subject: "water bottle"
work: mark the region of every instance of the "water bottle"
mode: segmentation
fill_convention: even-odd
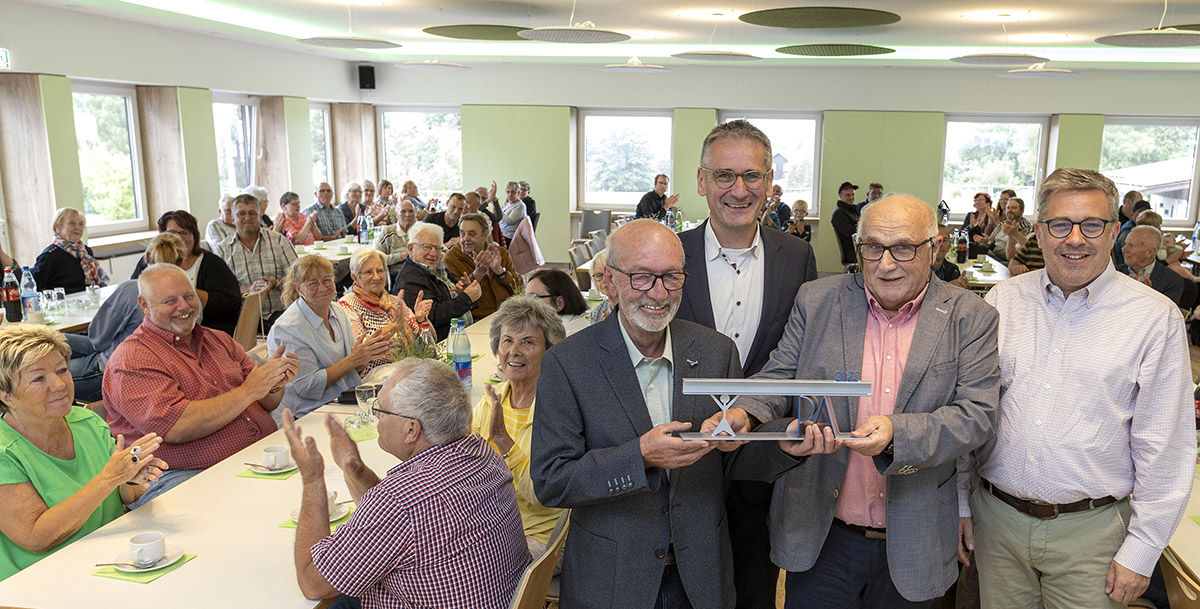
[[[459,378],[464,384],[469,393],[472,389],[472,357],[470,341],[465,329],[465,320],[457,320],[455,338],[451,344],[453,366]]]
[[[674,215],[672,210],[669,209],[666,211],[664,224],[669,227],[674,227]]]
[[[422,323],[419,337],[420,343],[425,350],[429,358],[436,358],[437,342],[436,336],[430,323],[427,321]]]
[[[8,322],[15,323],[22,321],[22,308],[20,290],[12,268],[10,267],[5,269],[4,281],[2,288],[5,317]]]
[[[448,336],[445,343],[448,351],[452,352],[455,339],[459,330],[458,328],[459,318],[452,318],[450,323]]]
[[[674,230],[677,234],[683,232],[683,214],[681,210],[677,210],[674,215]]]
[[[372,216],[368,213],[364,212],[366,229],[365,231],[367,235],[365,243],[369,244],[373,241],[375,229]]]
[[[23,274],[20,286],[20,296],[25,320],[29,320],[30,314],[42,311],[38,289],[36,282],[27,265],[23,269]]]
[[[357,238],[358,243],[364,245],[369,244],[369,236],[366,227],[366,219],[367,215],[365,211],[358,217],[357,227],[358,231]]]

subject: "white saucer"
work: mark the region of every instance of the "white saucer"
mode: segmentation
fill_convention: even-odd
[[[330,515],[329,522],[334,522],[344,517],[350,512],[351,504],[347,503],[336,506],[334,513]],[[292,521],[298,522],[300,513],[300,509],[298,508],[292,512],[290,516]]]
[[[167,567],[179,561],[183,556],[184,552],[180,547],[172,545],[166,548],[166,557],[150,567],[143,568],[120,565],[116,565],[113,567],[119,571],[129,573],[139,573],[151,571]],[[130,562],[130,557],[127,550],[115,558],[113,562],[122,562],[126,563]]]
[[[298,465],[295,461],[291,461],[287,466],[277,469],[272,469],[264,465],[255,464],[253,465],[249,465],[249,468],[256,473],[263,474],[276,474],[288,472],[297,469]]]

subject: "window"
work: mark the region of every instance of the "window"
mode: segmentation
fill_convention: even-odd
[[[405,181],[412,180],[417,185],[420,198],[426,200],[437,198],[444,202],[450,194],[463,188],[462,165],[461,116],[459,112],[448,110],[395,110],[381,109],[379,122],[383,127],[380,136],[382,150],[383,176],[393,183],[398,196]],[[364,177],[359,176],[342,179],[343,182]]]
[[[146,228],[140,170],[134,90],[78,86],[73,91],[74,117],[83,190],[83,203],[85,216],[92,236]]]
[[[1026,118],[966,118],[956,117],[947,121],[941,199],[948,203],[952,217],[960,219],[967,213],[974,211],[973,200],[977,192],[989,193],[994,202],[1003,189],[1013,189],[1025,202],[1026,215],[1034,214],[1036,187],[1046,152],[1045,139],[1048,133],[1048,119],[1040,117]]]
[[[247,100],[239,100],[232,103],[215,101],[213,107],[218,163],[218,170],[221,192],[234,195],[252,184],[254,174],[255,128],[255,106]]]
[[[324,182],[332,184],[333,182],[328,160],[332,157],[330,146],[331,142],[329,135],[329,114],[330,110],[328,104],[316,104],[310,103],[310,127],[312,154],[313,180],[314,186]]]
[[[585,209],[614,208],[632,211],[645,193],[653,189],[654,177],[658,174],[671,174],[672,158],[672,117],[666,114],[659,115],[607,112],[581,112],[583,133],[583,170],[581,207]],[[678,185],[672,185],[668,192],[678,192]]]
[[[1145,122],[1129,119],[1109,119],[1104,127],[1099,171],[1114,181],[1121,196],[1130,190],[1137,190],[1151,203],[1152,209],[1163,216],[1164,221],[1179,220],[1178,225],[1184,225],[1194,215],[1192,203],[1196,198],[1193,186],[1196,169],[1196,150],[1200,124],[1195,121],[1168,122],[1161,119]]]
[[[794,116],[751,115],[735,112],[721,112],[722,123],[740,118],[745,119],[765,133],[772,144],[772,167],[774,171],[773,183],[783,188],[783,202],[790,206],[799,198],[809,203],[810,217],[815,217],[819,209],[814,203],[815,181],[818,159],[817,151],[818,141],[819,116],[798,117]]]

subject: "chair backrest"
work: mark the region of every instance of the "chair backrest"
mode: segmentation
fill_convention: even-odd
[[[590,278],[587,273],[580,271],[579,267],[591,259],[584,245],[580,244],[568,249],[570,269],[575,276],[581,291],[589,291],[591,286]]]
[[[233,339],[248,352],[254,348],[257,342],[261,317],[261,301],[265,290],[244,294],[243,296],[242,308],[235,329]]]
[[[107,420],[106,417],[106,409],[103,400],[91,402],[84,407],[92,411],[98,415],[103,419]]]
[[[607,245],[607,231],[603,229],[599,229],[589,233],[589,236],[593,242],[599,241],[599,248],[597,251],[605,249]]]
[[[582,239],[587,239],[590,232],[597,230],[608,230],[611,222],[611,210],[584,210],[582,214],[579,237]]]
[[[514,233],[512,241],[508,249],[515,269],[519,275],[523,275],[545,264],[545,260],[537,243],[530,218],[526,217],[520,223]]]
[[[541,214],[540,212],[536,212],[531,216],[532,226],[535,231],[536,231]]]
[[[1163,572],[1170,609],[1195,609],[1200,608],[1200,585],[1190,577],[1171,550],[1168,548],[1163,551],[1159,561]]]
[[[526,567],[510,604],[510,609],[542,609],[545,604],[547,592],[560,554],[565,542],[570,510],[564,510],[560,515],[553,530],[550,534],[546,548],[540,555],[535,557],[532,563]]]
[[[604,243],[600,238],[594,237],[587,243],[589,252],[591,253],[593,257],[605,248]]]

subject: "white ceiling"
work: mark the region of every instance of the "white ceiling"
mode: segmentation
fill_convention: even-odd
[[[1126,49],[1095,44],[1094,38],[1118,32],[1157,26],[1163,11],[1162,0],[1045,0],[1040,2],[993,0],[772,1],[768,0],[577,0],[574,20],[633,35],[632,41],[602,45],[576,45],[538,42],[479,42],[448,39],[423,33],[422,28],[439,25],[494,24],[528,27],[568,25],[572,7],[571,0],[510,1],[504,0],[174,0],[24,0],[31,3],[348,60],[383,63],[435,58],[469,64],[505,62],[602,64],[620,62],[635,54],[645,62],[671,66],[689,62],[668,57],[680,51],[714,49],[748,52],[767,59],[758,65],[782,66],[807,65],[934,66],[963,67],[945,60],[956,55],[984,52],[1025,52],[1051,58],[1050,66],[1083,69],[1153,69],[1200,71],[1200,47],[1181,49]],[[842,29],[792,30],[748,25],[735,18],[744,12],[797,5],[874,8],[899,14],[902,21],[888,26]],[[855,59],[804,58],[774,53],[775,47],[819,42],[881,45],[897,49],[895,54]],[[347,4],[352,12],[354,35],[386,39],[403,46],[385,53],[320,49],[294,41],[297,37],[348,34]],[[1200,24],[1200,2],[1170,2],[1163,24],[1167,25]],[[987,66],[973,69],[998,71]]]

